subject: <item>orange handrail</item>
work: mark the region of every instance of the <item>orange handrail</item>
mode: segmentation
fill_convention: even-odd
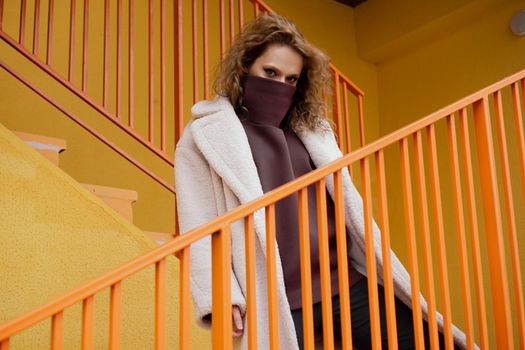
[[[181,314],[187,322],[181,322],[181,327],[187,327],[189,270],[188,260],[189,246],[207,236],[212,236],[213,282],[213,332],[214,347],[231,349],[230,258],[230,226],[238,220],[246,220],[246,234],[252,236],[247,241],[248,271],[253,272],[253,213],[264,208],[266,216],[268,288],[271,349],[278,348],[276,280],[274,205],[281,199],[295,193],[300,193],[299,219],[302,251],[301,261],[303,270],[309,259],[306,253],[308,232],[305,189],[314,183],[317,189],[317,208],[323,208],[325,179],[334,177],[336,198],[334,203],[340,227],[341,211],[344,203],[341,199],[341,172],[353,163],[360,162],[363,193],[367,260],[370,283],[369,288],[371,307],[376,308],[377,298],[375,289],[374,246],[372,242],[372,182],[369,166],[369,157],[376,155],[379,176],[381,229],[387,236],[382,245],[388,245],[388,231],[386,199],[386,187],[389,181],[384,176],[383,151],[389,147],[400,145],[402,159],[400,171],[404,173],[403,183],[407,233],[410,251],[409,264],[412,274],[413,303],[416,311],[420,307],[419,288],[416,272],[415,229],[414,219],[418,212],[412,204],[410,173],[410,137],[416,137],[418,152],[422,152],[420,131],[427,129],[433,199],[440,198],[442,190],[437,180],[437,165],[434,126],[441,121],[449,123],[449,135],[454,135],[451,116],[460,113],[464,132],[465,110],[472,105],[479,166],[483,211],[487,235],[488,263],[490,270],[490,284],[493,294],[491,304],[496,327],[495,340],[498,348],[513,349],[512,335],[515,330],[521,340],[523,336],[523,312],[512,313],[510,303],[511,292],[508,287],[502,224],[488,99],[492,95],[499,96],[499,92],[525,80],[525,71],[521,71],[349,154],[311,172],[180,236],[144,255],[28,313],[0,326],[0,349],[8,349],[10,337],[40,321],[52,317],[53,344],[59,344],[63,311],[75,303],[83,301],[83,323],[82,342],[90,345],[93,326],[93,296],[103,288],[112,287],[111,309],[114,328],[125,327],[119,324],[120,296],[120,284],[127,277],[151,265],[156,265],[156,338],[158,344],[163,344],[165,335],[165,259],[181,251]],[[451,345],[450,312],[445,304],[445,334],[448,349]],[[386,302],[392,318],[393,304],[391,281],[386,280]],[[417,342],[422,343],[421,316],[417,311],[414,315]],[[319,231],[322,236],[326,234],[326,212],[319,210]],[[306,320],[305,343],[312,347],[311,321]],[[329,280],[323,276],[323,304],[329,300]],[[523,287],[517,279],[513,294],[517,301],[522,300]],[[473,327],[467,323],[467,340],[472,345],[475,340]],[[251,291],[248,302],[254,308],[253,286],[254,282],[252,274],[248,281]],[[372,327],[374,349],[378,347],[379,327]],[[519,261],[512,259],[512,269],[521,275]],[[448,141],[452,152],[459,152],[452,137]],[[460,260],[469,258],[461,246],[458,252]],[[325,319],[329,319],[330,307],[328,303],[323,312]],[[437,214],[444,210],[439,200],[435,203]],[[458,203],[452,210],[458,215],[462,204]],[[518,328],[513,328],[512,316],[518,318]],[[325,338],[325,345],[331,349],[333,340]],[[389,321],[389,334],[394,337],[396,333]],[[453,178],[458,176],[456,163],[453,167]],[[371,318],[377,324],[377,312],[373,311]],[[327,254],[322,254],[321,263],[326,264]],[[464,298],[472,303],[472,297],[465,292]],[[251,334],[251,345],[256,344],[255,335]],[[340,290],[343,297],[347,298],[348,290]],[[446,281],[446,272],[440,271],[441,278]],[[187,345],[187,328],[183,336]],[[445,256],[441,250],[440,265]],[[441,241],[439,251],[446,247]],[[425,173],[420,169],[419,177]],[[420,232],[427,236],[431,232]],[[437,234],[442,235],[443,227]],[[435,219],[440,221],[441,214]]]

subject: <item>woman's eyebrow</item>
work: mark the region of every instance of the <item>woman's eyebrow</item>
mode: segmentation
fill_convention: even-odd
[[[272,69],[280,73],[280,70],[278,68],[271,64],[264,64],[263,67],[265,69]]]

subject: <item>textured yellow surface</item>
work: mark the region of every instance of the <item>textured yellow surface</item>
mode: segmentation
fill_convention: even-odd
[[[2,285],[0,292],[0,324],[7,321],[148,251],[157,246],[139,230],[114,213],[110,208],[67,175],[25,144],[0,124],[0,266]],[[123,286],[123,312],[122,349],[144,349],[153,348],[154,302],[154,269],[150,268],[124,281]],[[169,305],[168,310],[169,348],[176,348],[178,324],[178,261],[170,258],[168,274]],[[11,344],[11,349],[37,349],[48,348],[50,324],[47,320],[14,337]],[[95,296],[95,349],[106,348],[108,343],[108,310],[109,290],[104,290]],[[80,304],[65,310],[64,349],[80,349]],[[209,349],[208,334],[198,329],[192,329],[192,345]]]

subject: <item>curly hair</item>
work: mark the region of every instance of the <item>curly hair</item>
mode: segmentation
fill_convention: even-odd
[[[326,129],[327,102],[330,98],[331,90],[331,76],[328,56],[308,42],[290,20],[275,14],[261,16],[248,23],[227,52],[219,65],[214,83],[215,92],[219,95],[228,97],[234,108],[242,107],[243,89],[243,80],[252,64],[259,56],[263,54],[269,45],[274,44],[287,45],[298,52],[303,58],[303,68],[297,83],[293,102],[289,112],[289,125],[293,130],[298,131],[305,127],[312,130]]]

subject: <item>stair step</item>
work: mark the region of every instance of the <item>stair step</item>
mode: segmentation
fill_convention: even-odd
[[[133,218],[132,203],[136,202],[138,198],[137,192],[132,190],[117,188],[104,186],[89,184],[82,184],[82,186],[99,197],[111,207],[129,221],[133,223]]]
[[[57,138],[34,134],[27,133],[23,132],[14,131],[15,134],[29,145],[40,153],[48,159],[57,166],[59,166],[59,154],[65,150],[67,145],[65,140]]]

